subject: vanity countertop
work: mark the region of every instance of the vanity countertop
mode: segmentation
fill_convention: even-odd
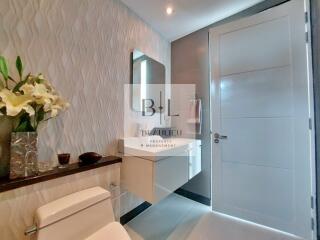
[[[80,163],[75,163],[69,164],[67,168],[59,169],[61,168],[54,168],[53,170],[46,172],[38,174],[40,175],[30,177],[14,179],[4,178],[0,178],[0,193],[3,192],[22,187],[42,182],[62,177],[94,169],[122,162],[121,158],[113,156],[102,157],[104,158],[93,164],[89,164],[85,165]]]
[[[167,158],[171,156],[190,156],[190,150],[197,144],[201,144],[201,140],[192,139],[184,138],[170,138],[164,139],[158,136],[153,136],[151,137],[135,137],[120,139],[119,142],[119,152],[124,154],[124,156],[134,156],[143,158],[149,160],[154,161],[158,161]]]

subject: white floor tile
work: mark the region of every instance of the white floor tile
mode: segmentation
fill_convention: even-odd
[[[173,194],[159,203],[151,207],[131,221],[125,226],[132,240],[164,240],[168,239],[173,240],[184,240],[202,216],[211,211],[210,208],[206,206],[188,199],[175,194]]]

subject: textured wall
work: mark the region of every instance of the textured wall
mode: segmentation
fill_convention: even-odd
[[[117,154],[117,140],[123,136],[123,120],[123,85],[130,82],[130,52],[136,48],[162,63],[166,66],[166,72],[167,82],[170,82],[170,43],[153,30],[118,0],[0,0],[0,55],[4,55],[11,60],[10,64],[13,68],[16,56],[20,55],[26,64],[26,72],[41,72],[46,75],[61,94],[66,97],[71,104],[70,109],[56,119],[50,121],[45,128],[40,131],[39,142],[40,159],[51,159],[56,161],[56,152],[71,152],[74,162],[80,153],[87,151],[95,151],[105,154]],[[37,186],[14,191],[9,194],[0,194],[0,213],[2,222],[0,222],[0,239],[23,239],[21,231],[26,225],[31,223],[31,215],[37,205],[51,199],[58,198],[69,191],[53,191],[51,198],[44,198],[46,191],[42,194],[36,191]],[[123,205],[121,213],[128,211],[142,202],[128,193],[121,201]],[[83,180],[77,184],[77,189],[87,186]],[[41,185],[42,191],[55,183],[51,183]],[[21,206],[17,206],[22,200],[26,200]],[[63,180],[57,182],[62,184]]]
[[[155,59],[165,64],[167,72],[167,78],[170,79],[170,44],[140,19],[118,0],[0,0],[0,55],[4,55],[10,59],[12,67],[17,54],[21,55],[27,66],[26,72],[42,72],[50,79],[59,92],[69,100],[71,106],[68,111],[56,119],[50,121],[40,133],[40,159],[55,159],[55,152],[71,152],[74,158],[84,151],[95,151],[105,154],[115,154],[117,150],[117,139],[123,136],[123,84],[129,83],[130,73],[130,51],[135,48],[139,49]]]
[[[32,225],[34,214],[37,208],[47,203],[69,194],[86,189],[91,187],[98,186],[109,189],[111,183],[118,185],[120,177],[120,164],[116,164],[101,168],[56,179],[46,182],[40,183],[25,187],[6,192],[0,194],[0,240],[26,240],[30,238],[24,236],[24,232],[26,228]],[[115,215],[117,218],[120,210],[119,207],[119,199],[115,198],[118,196],[115,192],[113,204]]]

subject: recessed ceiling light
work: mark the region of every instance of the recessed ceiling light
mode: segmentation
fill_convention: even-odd
[[[173,12],[173,8],[171,7],[167,7],[166,10],[167,15],[171,15]]]

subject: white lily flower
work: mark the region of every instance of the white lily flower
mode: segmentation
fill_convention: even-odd
[[[38,99],[42,98],[44,99],[48,99],[55,100],[57,97],[51,93],[50,92],[47,88],[45,84],[38,84],[36,83],[35,85],[31,84],[24,84],[21,88],[24,94],[29,94],[33,96]]]
[[[54,100],[56,97],[48,91],[47,87],[43,84],[38,84],[36,83],[34,87],[33,93],[32,95],[37,98],[48,98]]]
[[[44,111],[47,112],[51,112],[51,117],[55,117],[57,116],[59,111],[65,110],[69,107],[69,103],[68,103],[61,98],[59,97],[50,105],[44,106]]]
[[[52,94],[51,94],[44,84],[36,84],[34,85],[30,84],[26,84],[21,87],[21,89],[24,94],[28,94],[33,96],[34,98],[34,100],[37,104],[46,106],[51,105],[54,100],[58,97]]]
[[[5,105],[6,109],[6,115],[11,116],[16,116],[23,110],[24,110],[31,116],[35,114],[35,112],[33,108],[28,104],[34,101],[33,100],[32,96],[28,95],[17,95],[7,89],[2,89],[0,92],[0,96],[2,100],[2,101]]]
[[[0,80],[0,115],[4,115],[14,117],[15,122],[14,131],[20,131],[29,130],[28,126],[25,125],[25,120],[29,122],[34,130],[36,130],[40,122],[47,120],[49,115],[53,117],[57,116],[59,112],[64,110],[70,105],[62,99],[47,79],[41,74],[36,75],[28,74],[24,80],[19,82],[15,86],[11,85],[5,87]],[[22,78],[20,69],[18,65],[17,68],[21,78]],[[21,119],[23,112],[23,117],[28,119]],[[14,91],[18,88],[19,91]],[[9,89],[8,87],[13,87]]]
[[[24,84],[20,89],[22,90],[24,94],[31,95],[32,95],[34,90],[34,86],[31,84]]]

